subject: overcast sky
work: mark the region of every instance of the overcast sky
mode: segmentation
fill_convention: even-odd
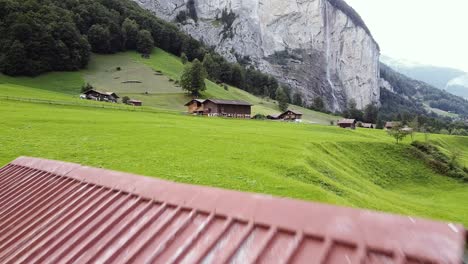
[[[468,0],[346,0],[362,17],[371,31],[381,48],[382,54],[399,59],[404,59],[425,64],[454,67],[468,72]]]

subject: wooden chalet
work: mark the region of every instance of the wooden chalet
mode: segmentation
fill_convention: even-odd
[[[129,101],[128,99],[128,104],[135,106],[142,106],[142,101],[134,99],[130,99]]]
[[[363,128],[374,129],[376,128],[376,125],[371,123],[361,123],[361,127]]]
[[[103,101],[108,102],[112,102],[116,103],[119,98],[120,98],[116,93],[112,92],[103,92],[92,89],[93,90],[89,90],[83,93],[84,97],[89,100]]]
[[[401,127],[401,122],[396,122],[392,121],[394,122],[386,122],[384,128],[386,130],[390,130],[396,127]]]
[[[288,110],[278,115],[268,115],[267,118],[273,120],[296,121],[298,121],[302,120],[302,118],[303,114],[297,111],[292,110]]]
[[[356,127],[357,121],[354,119],[342,119],[337,122],[338,126],[342,128],[353,129],[357,128]]]
[[[251,118],[251,104],[245,101],[233,100],[211,99],[202,100],[200,99],[194,99],[185,104],[188,108],[188,113],[197,115],[218,116],[238,118]]]

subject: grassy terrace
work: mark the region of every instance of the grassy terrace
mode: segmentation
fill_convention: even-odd
[[[410,154],[408,140],[398,146],[382,131],[363,130],[350,131],[328,126],[282,123],[263,121],[195,117],[161,112],[150,113],[122,111],[74,106],[63,106],[11,101],[0,99],[0,166],[22,155],[61,160],[162,178],[182,182],[282,196],[433,218],[468,224],[468,185],[435,173],[422,162]],[[431,135],[430,139],[447,151],[458,149],[464,153],[463,163],[468,164],[468,138],[438,135]],[[18,87],[10,87],[9,93],[20,93]],[[52,92],[36,90],[39,94]],[[5,94],[5,84],[0,89]]]

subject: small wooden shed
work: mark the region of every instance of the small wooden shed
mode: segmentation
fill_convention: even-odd
[[[356,123],[357,123],[356,119],[342,119],[337,122],[338,126],[342,128],[353,129],[357,128],[356,127]]]
[[[129,101],[128,99],[128,104],[135,106],[142,106],[142,101],[134,99],[130,99]]]

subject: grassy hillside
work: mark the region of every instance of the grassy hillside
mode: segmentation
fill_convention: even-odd
[[[110,55],[93,55],[87,69],[79,72],[50,73],[33,78],[13,78],[0,74],[0,95],[5,95],[27,97],[41,96],[40,98],[49,96],[58,99],[60,92],[69,99],[78,96],[82,84],[87,82],[99,89],[105,91],[114,91],[120,95],[142,100],[146,106],[181,112],[186,110],[184,104],[191,99],[175,82],[180,76],[184,67],[179,58],[156,48],[149,59],[142,59],[140,55],[135,52],[129,52]],[[273,100],[260,98],[232,86],[227,90],[207,79],[207,89],[203,94],[203,98],[211,98],[244,100],[253,104],[253,114],[279,114],[277,103]],[[290,108],[304,113],[304,120],[311,123],[328,124],[332,121],[336,121],[337,117],[294,106]],[[33,88],[55,92],[57,94],[40,94],[26,88]],[[22,87],[21,91],[3,88],[12,85],[18,85]],[[138,83],[128,83],[128,81],[138,81]]]
[[[19,102],[0,99],[0,112],[2,116],[0,127],[0,166],[21,155],[26,155],[81,163],[87,165],[137,173],[182,182],[276,195],[427,217],[468,224],[468,185],[435,173],[422,161],[411,155],[408,138],[403,144],[398,145],[382,131],[360,129],[356,131],[343,130],[335,127],[248,120],[237,120],[195,117],[164,113],[145,113]],[[448,152],[457,149],[463,152],[462,163],[468,164],[468,138],[451,136],[431,135],[430,139]]]

